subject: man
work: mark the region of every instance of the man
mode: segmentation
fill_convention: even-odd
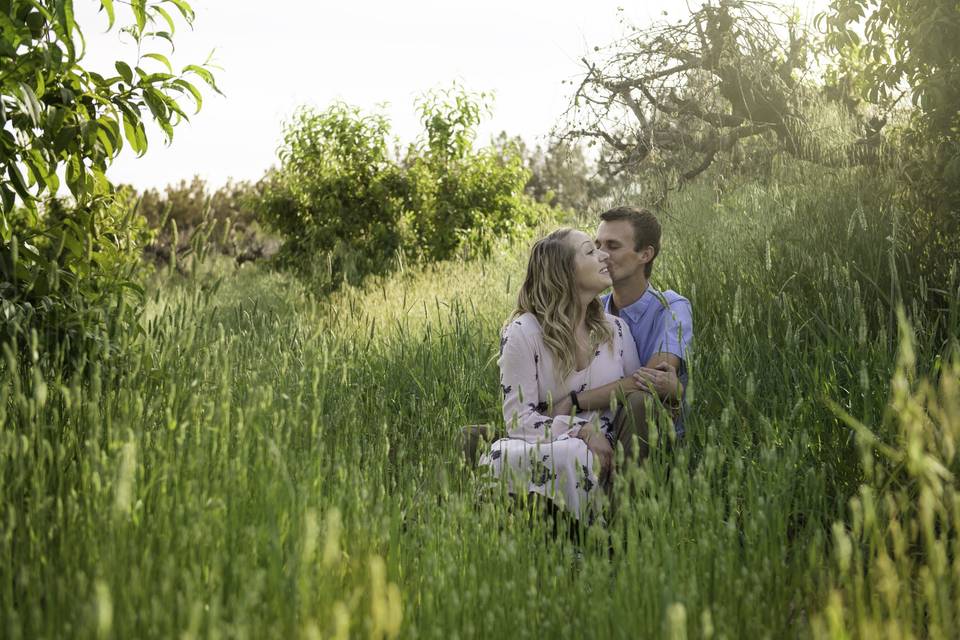
[[[648,453],[646,418],[671,418],[677,439],[684,435],[682,404],[688,376],[686,363],[692,337],[692,312],[690,302],[672,290],[660,291],[650,285],[653,264],[660,250],[661,227],[655,215],[646,209],[631,207],[618,207],[602,213],[596,240],[597,247],[608,254],[607,265],[614,290],[602,298],[606,312],[624,319],[631,332],[643,367],[621,383],[620,390],[627,392],[625,407],[613,429],[615,435],[609,449],[597,438],[589,438],[588,444],[601,458],[604,468],[609,469],[613,448],[618,441],[624,448],[627,458],[643,459]],[[578,394],[577,408],[581,410],[602,408],[610,405],[610,389],[603,388]],[[638,435],[639,450],[633,451],[633,435]],[[564,402],[559,410],[569,409]]]
[[[649,282],[655,260],[660,250],[661,226],[654,214],[646,209],[631,207],[619,207],[603,212],[597,234],[597,246],[609,254],[607,262],[614,290],[602,298],[606,311],[623,319],[631,330],[643,367],[635,375],[636,380],[650,387],[667,406],[681,407],[688,376],[686,361],[693,334],[691,303],[673,290],[659,291]],[[681,411],[675,425],[677,438],[684,435]]]

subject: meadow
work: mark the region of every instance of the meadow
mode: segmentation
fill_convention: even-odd
[[[515,508],[464,461],[460,451],[460,425],[498,421],[497,337],[523,274],[528,241],[503,245],[490,260],[458,260],[409,269],[325,296],[313,295],[300,281],[260,266],[201,265],[190,279],[161,273],[152,287],[140,337],[118,337],[111,360],[93,356],[84,368],[50,370],[37,354],[20,360],[7,348],[0,370],[0,631],[3,638],[664,637],[670,638],[955,637],[960,633],[960,500],[956,488],[960,401],[957,389],[958,281],[920,284],[902,312],[896,304],[911,274],[898,271],[898,213],[870,178],[806,169],[810,173],[739,185],[719,195],[708,187],[690,187],[671,198],[663,214],[665,238],[653,282],[683,293],[693,302],[696,346],[687,442],[669,457],[659,451],[641,467],[618,479],[624,506],[608,521],[567,536],[539,513]],[[589,232],[594,220],[573,220]]]

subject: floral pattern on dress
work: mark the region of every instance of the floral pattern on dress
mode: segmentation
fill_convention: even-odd
[[[612,411],[582,411],[575,415],[548,416],[550,401],[601,386],[630,374],[640,366],[633,340],[618,319],[608,315],[606,320],[617,327],[610,347],[597,349],[594,357],[586,368],[559,379],[552,354],[543,341],[540,324],[532,314],[525,314],[507,324],[501,338],[502,351],[499,361],[503,399],[503,414],[508,436],[492,443],[489,451],[481,457],[480,464],[490,467],[494,475],[506,483],[511,493],[539,493],[579,517],[597,502],[599,460],[577,436],[583,425],[593,422],[607,435],[614,420]]]

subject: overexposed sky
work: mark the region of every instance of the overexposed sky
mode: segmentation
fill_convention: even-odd
[[[204,89],[203,110],[176,128],[173,143],[166,147],[158,130],[149,128],[150,148],[140,159],[126,149],[107,173],[115,183],[130,183],[139,188],[160,187],[198,174],[216,188],[229,178],[255,180],[274,164],[284,122],[300,104],[323,108],[338,99],[370,111],[381,105],[401,143],[411,142],[421,131],[413,101],[425,91],[458,81],[469,90],[494,92],[493,112],[480,128],[481,143],[502,130],[521,136],[529,143],[542,143],[566,107],[573,88],[563,80],[575,80],[581,73],[580,58],[595,46],[606,44],[622,33],[621,17],[639,26],[664,17],[678,19],[703,3],[699,0],[647,0],[632,3],[610,0],[486,0],[482,2],[454,0],[342,0],[272,0],[266,3],[249,0],[192,0],[196,18],[192,31],[179,22],[173,54],[163,42],[152,45],[178,68],[205,60],[211,51],[218,66],[217,81],[225,97]],[[76,16],[87,42],[86,66],[114,76],[113,60],[135,61],[137,51],[117,27],[132,20],[128,5],[116,2],[117,24],[106,34],[107,19],[96,0],[75,0]],[[795,0],[806,13],[823,7],[827,0]],[[144,66],[161,71],[160,64],[146,59]],[[175,17],[174,5],[166,5]]]

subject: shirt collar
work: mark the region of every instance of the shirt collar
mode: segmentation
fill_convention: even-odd
[[[637,322],[646,315],[651,308],[660,305],[661,293],[650,284],[637,301],[619,310],[621,318],[625,316],[632,322]],[[607,301],[607,309],[609,312],[613,299],[612,292]]]

